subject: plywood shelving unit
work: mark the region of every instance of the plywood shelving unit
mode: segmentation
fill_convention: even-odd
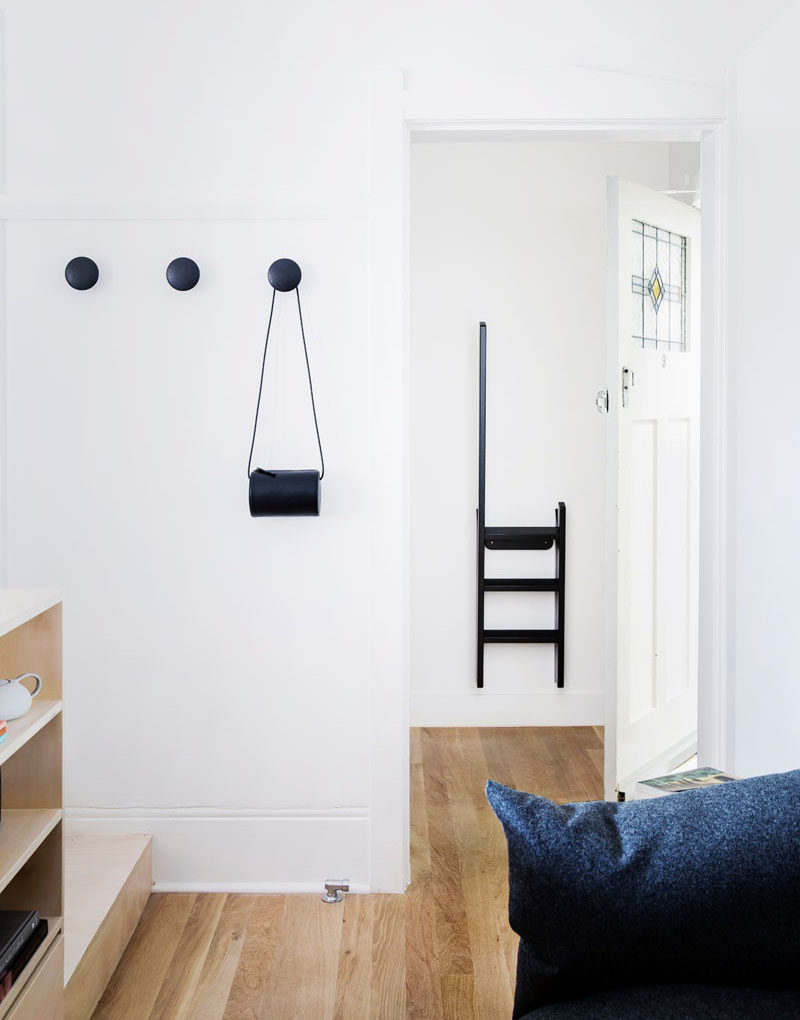
[[[0,768],[2,772],[2,812],[0,816],[0,909],[35,909],[48,920],[48,935],[0,1005],[0,1020],[60,1020],[63,1016],[63,975],[64,855],[63,851],[61,610],[60,596],[54,591],[0,591],[0,677],[5,678],[32,671],[42,677],[42,688],[28,714],[7,724],[8,737],[0,747]]]

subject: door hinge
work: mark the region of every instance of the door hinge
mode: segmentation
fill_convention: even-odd
[[[609,409],[609,393],[607,389],[603,389],[596,392],[596,410],[600,413],[608,413]]]
[[[622,367],[622,407],[628,407],[629,391],[635,385],[635,379],[634,372],[626,367]]]

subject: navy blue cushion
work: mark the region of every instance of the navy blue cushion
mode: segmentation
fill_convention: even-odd
[[[623,983],[643,985],[666,983],[784,987],[797,987],[800,958],[800,770],[625,804],[594,802],[563,805],[489,781],[486,795],[505,830],[509,847],[510,921],[520,940],[514,1018],[552,1002],[589,995]]]
[[[537,1008],[522,1020],[796,1020],[800,1015],[800,990],[697,985],[658,985],[616,988],[578,999],[573,999]]]

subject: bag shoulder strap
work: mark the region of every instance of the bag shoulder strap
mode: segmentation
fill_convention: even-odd
[[[273,287],[273,292],[262,359],[259,388],[247,470],[248,479],[252,473],[252,460],[257,431],[259,414],[262,395],[267,352],[277,291]],[[312,410],[321,464],[320,480],[324,477],[325,467],[317,416],[313,387],[303,321],[298,284],[295,289],[296,293],[299,319],[307,373]]]

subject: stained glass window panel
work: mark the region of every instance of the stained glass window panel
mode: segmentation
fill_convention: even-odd
[[[686,327],[686,237],[638,220],[633,220],[632,323],[632,336],[635,343],[646,349],[685,351],[687,346]]]

